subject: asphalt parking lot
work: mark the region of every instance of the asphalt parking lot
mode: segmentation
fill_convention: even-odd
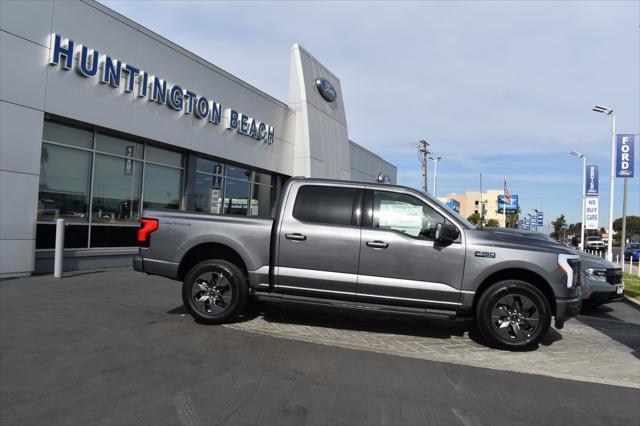
[[[0,425],[195,425],[224,424],[322,425],[326,424],[493,425],[557,424],[598,425],[640,424],[640,311],[619,302],[568,322],[563,330],[553,331],[537,351],[516,354],[484,348],[469,321],[448,322],[279,305],[255,305],[244,319],[224,326],[205,326],[194,323],[181,306],[179,285],[163,278],[149,277],[124,268],[70,273],[63,281],[44,276],[0,281]]]

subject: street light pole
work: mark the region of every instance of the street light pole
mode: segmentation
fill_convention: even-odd
[[[434,169],[433,188],[433,196],[437,198],[437,168],[438,162],[443,158],[441,157],[431,157],[430,155],[429,159],[433,160],[434,165]]]
[[[586,207],[585,203],[586,199],[586,163],[586,156],[579,152],[571,150],[571,154],[577,157],[582,159],[582,203],[581,226],[581,231],[580,244],[579,248],[584,251],[585,223],[585,211]]]
[[[611,151],[610,185],[609,215],[608,228],[607,255],[606,257],[608,261],[612,261],[613,225],[614,203],[614,193],[615,171],[615,141],[616,137],[615,130],[615,113],[613,109],[597,105],[593,109],[594,112],[604,113],[612,117]]]

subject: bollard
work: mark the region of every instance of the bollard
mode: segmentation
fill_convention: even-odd
[[[54,278],[62,278],[63,269],[64,249],[64,243],[65,219],[57,219],[56,222],[55,252],[54,259]]]
[[[616,255],[616,263],[619,267],[620,264],[619,259],[619,255]]]

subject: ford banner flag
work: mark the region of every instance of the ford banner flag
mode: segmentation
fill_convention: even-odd
[[[616,177],[634,177],[634,135],[630,134],[617,134],[616,155]]]
[[[585,186],[585,196],[598,196],[599,187],[598,180],[598,165],[586,165],[585,178],[586,179]]]

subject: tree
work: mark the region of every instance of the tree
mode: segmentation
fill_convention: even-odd
[[[626,233],[625,238],[629,241],[637,241],[640,237],[640,216],[627,216],[626,223]],[[614,220],[613,224],[613,228],[615,232],[614,239],[619,242],[621,238],[622,222],[622,217]]]
[[[468,217],[467,220],[473,224],[473,225],[478,226],[480,223],[481,218],[479,213],[474,213]]]
[[[486,226],[489,227],[499,227],[500,225],[499,221],[495,219],[490,219],[486,222]]]
[[[561,214],[556,220],[551,223],[554,229],[554,230],[551,234],[552,239],[553,238],[558,239],[560,235],[560,231],[567,225],[566,220],[564,214]]]

